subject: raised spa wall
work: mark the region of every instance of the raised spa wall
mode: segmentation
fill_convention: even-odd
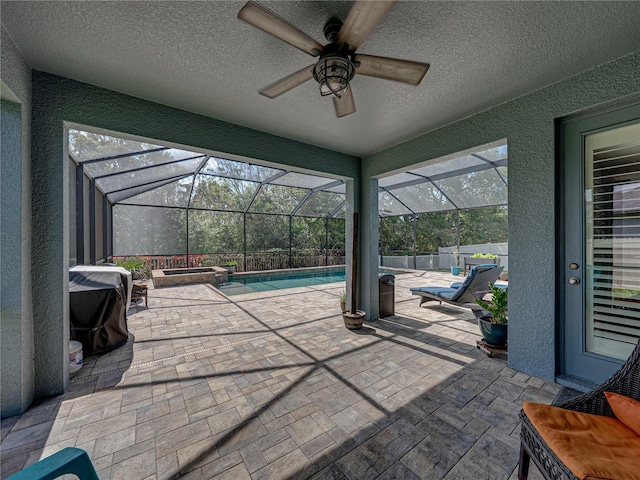
[[[228,269],[220,267],[202,267],[200,268],[180,268],[160,270],[152,270],[152,278],[154,288],[179,285],[207,283],[215,286],[216,285],[228,282]]]

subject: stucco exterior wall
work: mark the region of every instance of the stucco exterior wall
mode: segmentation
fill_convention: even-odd
[[[3,100],[1,125],[2,129],[0,176],[0,234],[0,365],[1,393],[0,414],[2,418],[24,412],[31,402],[34,392],[34,370],[33,322],[31,304],[31,180],[30,155],[31,93],[30,69],[3,28],[1,28],[0,37],[2,94]]]
[[[358,158],[338,153],[165,106],[42,72],[33,71],[33,124],[32,128],[34,239],[33,264],[37,266],[39,278],[46,278],[47,282],[34,283],[33,296],[35,322],[38,327],[36,334],[36,349],[42,358],[64,359],[68,349],[69,322],[68,297],[68,164],[64,134],[65,122],[111,130],[156,140],[280,164],[355,179],[350,185],[355,185],[353,196],[358,199],[360,163]],[[68,365],[55,361],[50,361],[36,377],[37,395],[49,395],[62,392],[66,386]]]
[[[501,139],[507,138],[509,159],[509,228],[510,286],[509,363],[515,369],[549,379],[555,377],[556,339],[556,290],[557,286],[556,263],[556,230],[557,208],[556,195],[555,120],[562,117],[615,101],[640,95],[640,51],[629,55],[421,136],[363,159],[362,180],[367,185],[371,177]],[[376,229],[371,228],[363,250],[376,251],[378,238]],[[373,225],[377,212],[376,204],[363,203],[363,213]],[[367,283],[371,292],[366,298],[377,299],[377,285],[371,273]],[[377,261],[374,254],[368,256],[370,272]]]

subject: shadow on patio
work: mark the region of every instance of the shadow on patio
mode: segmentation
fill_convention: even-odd
[[[523,400],[551,402],[561,387],[509,369],[504,358],[489,359],[476,349],[477,328],[469,311],[447,307],[419,308],[407,288],[427,280],[410,275],[397,276],[396,315],[366,324],[362,331],[346,331],[339,313],[337,296],[341,283],[289,290],[287,295],[241,295],[225,299],[205,285],[150,290],[150,308],[130,312],[129,328],[133,335],[126,347],[94,359],[72,380],[67,393],[34,406],[25,415],[2,421],[2,471],[3,477],[68,445],[87,450],[102,478],[234,478],[272,479],[293,478],[452,478],[513,478],[518,456],[518,413]]]

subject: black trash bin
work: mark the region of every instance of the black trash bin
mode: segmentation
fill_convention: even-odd
[[[379,277],[379,316],[382,317],[391,316],[395,314],[395,276],[391,274],[381,274]]]

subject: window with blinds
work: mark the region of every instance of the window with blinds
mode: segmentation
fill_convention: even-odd
[[[588,351],[620,359],[627,358],[640,337],[640,123],[590,135],[585,138],[585,194],[586,256],[587,270],[590,274],[586,285],[586,343]]]

